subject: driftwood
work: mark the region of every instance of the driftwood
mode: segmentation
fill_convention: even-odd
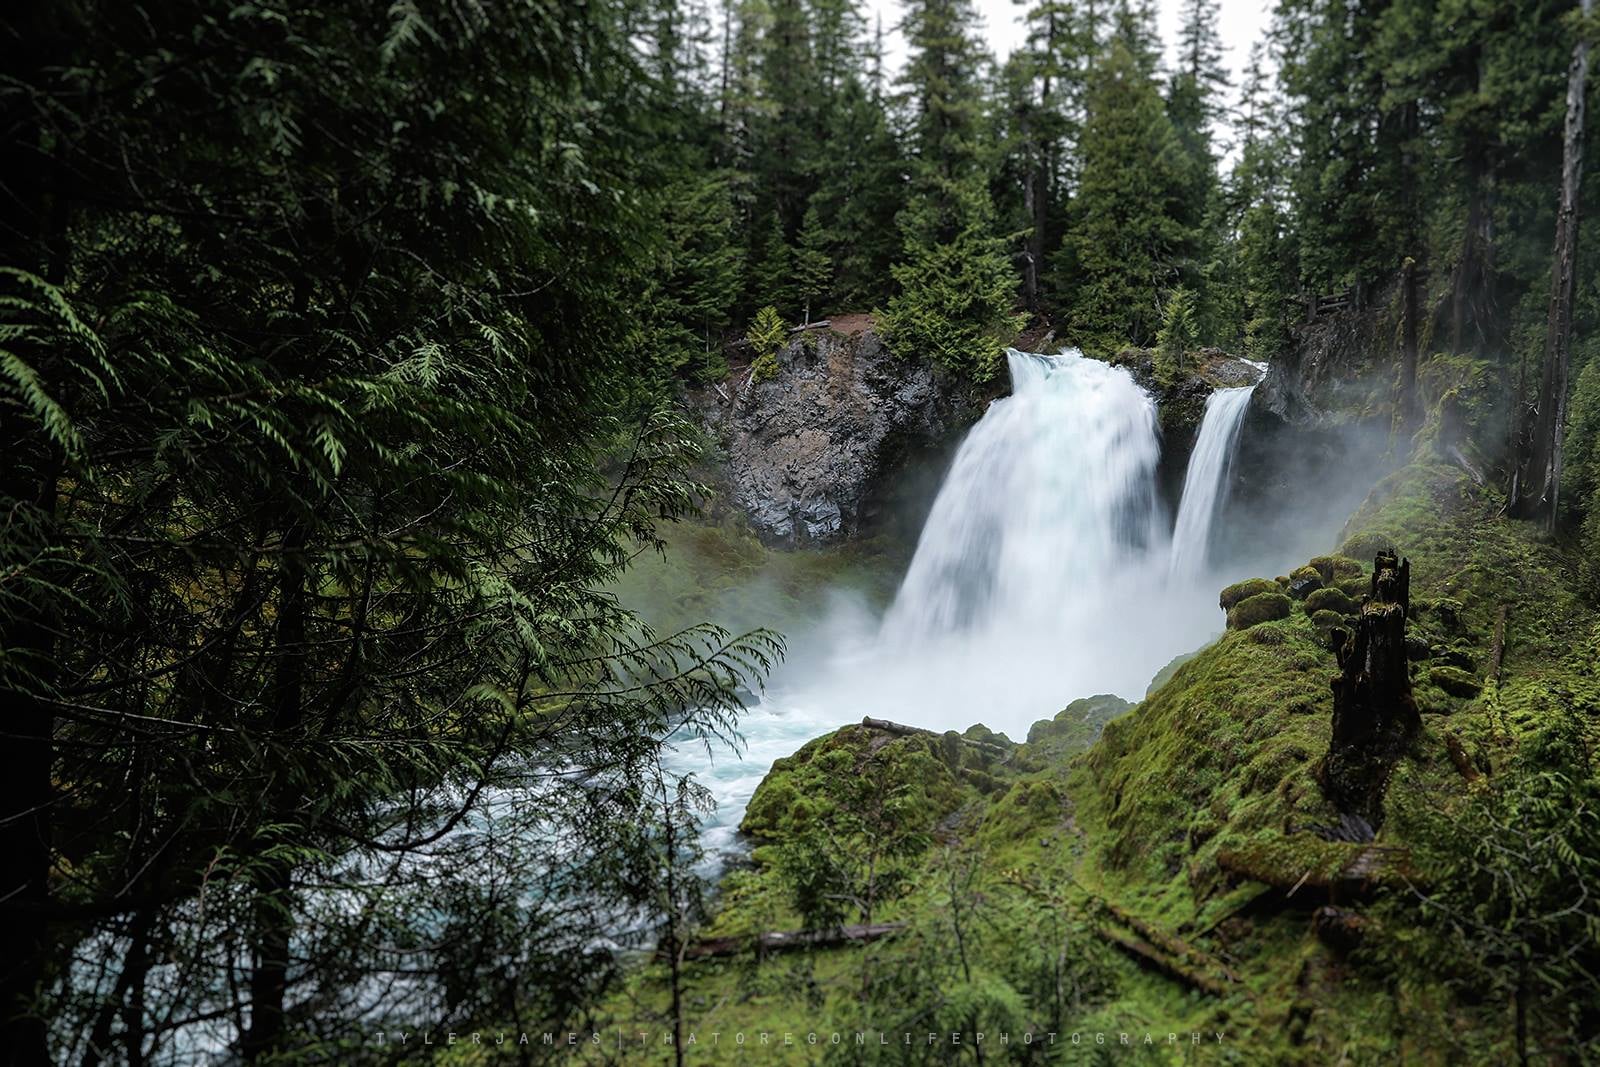
[[[1412,693],[1406,645],[1406,623],[1409,612],[1409,562],[1386,552],[1376,556],[1368,600],[1362,605],[1353,635],[1336,628],[1339,675],[1332,680],[1333,709],[1330,745],[1319,771],[1325,791],[1342,812],[1357,814],[1375,828],[1382,824],[1383,797],[1393,767],[1421,724]]]
[[[700,959],[726,957],[753,951],[759,956],[808,947],[828,947],[856,943],[868,943],[896,933],[905,928],[906,923],[879,923],[846,925],[823,930],[775,931],[756,935],[705,939],[686,946],[683,955],[685,959]]]
[[[792,334],[809,330],[826,328],[831,325],[830,320],[826,319],[805,323],[797,326],[791,327],[790,332]]]
[[[925,736],[935,738],[941,738],[945,735],[929,729],[912,726],[865,715],[861,723],[862,727],[901,736]],[[1002,755],[1010,754],[1013,750],[995,743],[961,736],[960,740],[965,744]]]

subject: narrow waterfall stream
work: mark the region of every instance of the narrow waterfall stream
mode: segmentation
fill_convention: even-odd
[[[1197,574],[1207,563],[1211,546],[1211,536],[1219,506],[1224,499],[1245,411],[1256,388],[1255,384],[1248,386],[1216,390],[1207,400],[1201,425],[1188,465],[1171,546],[1171,573],[1178,578]]]
[[[1224,627],[1216,590],[1239,575],[1213,570],[1210,540],[1222,503],[1251,386],[1218,391],[1207,401],[1174,530],[1156,489],[1160,439],[1153,400],[1124,369],[1069,351],[1049,356],[1010,351],[1012,395],[996,400],[963,441],[939,490],[898,593],[880,621],[862,613],[842,615],[825,641],[830,652],[789,664],[740,723],[747,747],[739,758],[715,757],[707,764],[705,748],[682,750],[680,765],[697,773],[719,802],[704,835],[713,864],[738,847],[736,829],[748,799],[774,758],[835,727],[870,715],[942,731],[982,723],[1021,741],[1034,721],[1049,718],[1074,699],[1106,692],[1138,700],[1161,667],[1213,639]]]

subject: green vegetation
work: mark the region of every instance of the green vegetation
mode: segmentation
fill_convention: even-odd
[[[1255,594],[1240,601],[1226,613],[1228,629],[1237,630],[1246,629],[1261,623],[1287,618],[1292,611],[1293,603],[1287,595],[1275,591]]]
[[[635,1019],[824,1027],[1226,1030],[1239,1057],[1266,1062],[1584,1062],[1596,1049],[1595,769],[1600,520],[1600,183],[1581,160],[1584,55],[1596,25],[1564,4],[1280,3],[1228,131],[1214,0],[1186,0],[1170,65],[1148,3],[1025,2],[1026,39],[1004,65],[987,61],[972,0],[907,0],[904,66],[892,71],[858,0],[527,0],[519,5],[23,2],[8,10],[0,223],[0,677],[8,709],[0,777],[0,1047],[13,1063],[169,1062],[199,1047],[248,1063],[393,1059],[350,1032],[446,1019],[538,1030]],[[664,530],[711,499],[701,439],[674,404],[682,385],[720,382],[746,338],[753,382],[771,379],[790,323],[872,308],[893,351],[983,383],[1025,325],[1102,356],[1154,345],[1166,379],[1200,346],[1240,348],[1361,392],[1361,409],[1319,412],[1395,427],[1381,478],[1333,555],[1223,590],[1224,637],[1163,671],[1137,707],[1091,697],[1012,743],[979,728],[935,738],[853,727],[807,746],[762,786],[748,823],[763,843],[712,903],[695,870],[706,791],[662,764],[675,730],[726,739],[782,642],[695,624],[732,586],[665,576],[635,559],[671,545],[712,574],[765,573],[786,605],[840,572],[881,594],[871,549],[775,562],[734,522]],[[1376,851],[1322,797],[1334,637],[1361,603],[1373,554],[1397,547],[1414,566],[1407,652],[1423,728],[1389,783]],[[904,925],[869,945],[689,961],[694,938],[865,918]],[[620,914],[665,958],[634,967],[611,943]],[[840,1061],[929,1059],[893,1046],[821,1052]]]

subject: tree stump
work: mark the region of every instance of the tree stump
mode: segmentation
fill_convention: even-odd
[[[1379,553],[1376,558],[1371,583],[1371,595],[1360,611],[1355,632],[1335,631],[1335,645],[1340,674],[1331,681],[1334,701],[1330,746],[1319,775],[1326,794],[1343,812],[1362,817],[1375,828],[1381,824],[1384,793],[1393,767],[1421,724],[1409,680],[1405,625],[1409,610],[1409,563],[1390,553]]]

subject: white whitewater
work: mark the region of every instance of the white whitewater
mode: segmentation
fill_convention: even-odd
[[[1177,518],[1172,537],[1170,567],[1173,577],[1184,578],[1199,574],[1209,559],[1212,532],[1218,509],[1225,495],[1244,415],[1256,385],[1217,390],[1207,400],[1202,421],[1187,469]]]
[[[1070,351],[1054,357],[1013,352],[1008,352],[1014,394],[995,402],[962,444],[929,515],[907,575],[883,625],[887,644],[907,650],[952,634],[1053,626],[1067,606],[1139,562],[1162,534],[1154,477],[1160,450],[1154,403],[1125,371]]]
[[[1177,545],[1155,487],[1160,444],[1154,403],[1125,370],[1071,351],[1053,356],[1008,352],[1014,393],[994,402],[962,443],[937,495],[896,598],[881,621],[856,601],[841,602],[810,653],[792,658],[740,725],[748,746],[740,757],[711,759],[686,747],[679,759],[713,790],[719,807],[704,836],[713,868],[743,848],[735,831],[750,795],[775,758],[836,727],[871,715],[942,731],[982,723],[1021,741],[1034,721],[1050,717],[1075,699],[1105,692],[1139,700],[1156,673],[1176,656],[1197,649],[1223,630],[1216,590],[1242,575],[1220,572],[1209,564],[1211,531],[1225,500],[1226,480],[1250,388],[1222,391],[1208,403],[1184,494]]]

